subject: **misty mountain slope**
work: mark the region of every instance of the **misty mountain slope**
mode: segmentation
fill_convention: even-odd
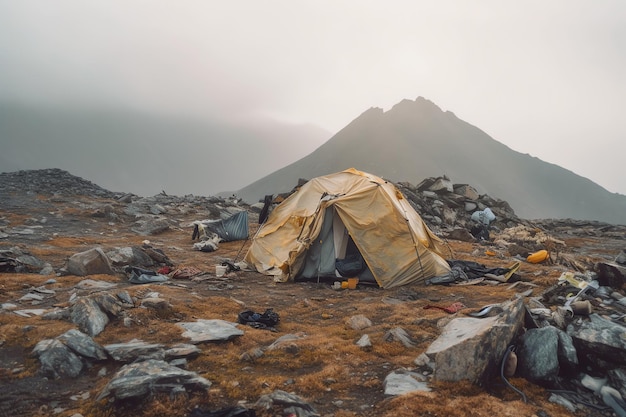
[[[214,195],[223,191],[234,190],[307,154],[329,137],[330,133],[312,126],[288,125],[268,120],[260,120],[237,123],[211,120],[203,121],[103,108],[70,109],[37,107],[0,103],[0,173],[28,169],[60,168],[114,191],[132,192],[139,195],[152,195],[165,191],[169,194]]]
[[[387,112],[377,108],[367,110],[329,140],[309,155],[239,190],[238,195],[250,202],[258,201],[266,194],[275,194],[292,190],[299,178],[307,179],[353,167],[395,181],[405,181],[416,184],[425,178],[446,175],[455,183],[470,184],[481,193],[507,201],[519,216],[526,218],[571,218],[603,221],[626,225],[626,196],[612,193],[593,182],[570,171],[528,155],[517,152],[495,140],[478,128],[459,119],[452,112],[444,112],[432,102],[420,97],[414,101],[403,100]]]

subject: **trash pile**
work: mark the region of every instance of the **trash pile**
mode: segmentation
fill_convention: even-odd
[[[457,302],[448,306],[428,305],[423,308],[438,308],[450,314],[460,312],[469,317],[457,317],[442,329],[442,334],[416,362],[421,371],[430,372],[434,379],[450,381],[466,379],[483,384],[499,371],[493,364],[501,363],[500,377],[526,401],[526,395],[510,383],[507,378],[520,377],[544,387],[551,393],[550,401],[560,404],[572,412],[584,409],[599,413],[614,413],[619,416],[626,416],[626,339],[624,335],[626,328],[626,255],[623,250],[612,262],[598,262],[594,270],[583,273],[569,270],[562,273],[555,284],[536,296],[531,296],[531,291],[517,294],[517,301],[486,305],[477,311],[466,312],[464,304]],[[495,283],[519,281],[517,274],[520,264],[516,263],[509,268],[486,268],[474,262],[461,262],[453,266],[450,274],[429,280],[428,285],[466,285],[480,275],[483,281],[489,279]],[[486,360],[484,355],[476,357],[476,352],[489,352]]]

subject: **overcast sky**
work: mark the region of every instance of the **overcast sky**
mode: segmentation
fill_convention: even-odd
[[[95,103],[232,120],[269,116],[284,122],[315,124],[335,133],[372,106],[387,110],[401,100],[423,96],[515,150],[561,166],[593,180],[610,191],[626,194],[626,115],[626,0],[590,0],[398,1],[334,1],[84,0],[0,0],[0,100],[84,105]]]

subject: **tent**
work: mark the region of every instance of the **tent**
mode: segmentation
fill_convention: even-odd
[[[447,274],[451,269],[442,255],[450,250],[426,225],[419,215],[402,194],[393,184],[373,175],[351,168],[344,171],[312,179],[274,208],[265,222],[259,228],[244,259],[247,264],[263,274],[274,276],[276,281],[300,280],[345,277],[336,270],[339,265],[358,265],[349,274],[357,276],[364,282],[370,281],[383,288],[391,288],[422,281],[435,276]],[[360,260],[363,267],[358,267]]]

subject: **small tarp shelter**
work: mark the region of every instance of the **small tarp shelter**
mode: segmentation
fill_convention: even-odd
[[[225,219],[209,220],[198,221],[194,222],[194,230],[192,234],[192,240],[196,239],[197,237],[201,239],[208,237],[208,231],[217,234],[222,241],[227,242],[247,239],[249,236],[248,211],[242,210]]]
[[[260,226],[244,259],[246,263],[261,273],[274,276],[276,281],[338,277],[335,261],[343,259],[355,249],[365,262],[364,279],[368,276],[382,288],[393,288],[448,273],[451,269],[442,255],[450,250],[426,225],[419,215],[402,194],[393,184],[373,175],[351,168],[344,171],[312,179],[274,208],[265,223]]]

